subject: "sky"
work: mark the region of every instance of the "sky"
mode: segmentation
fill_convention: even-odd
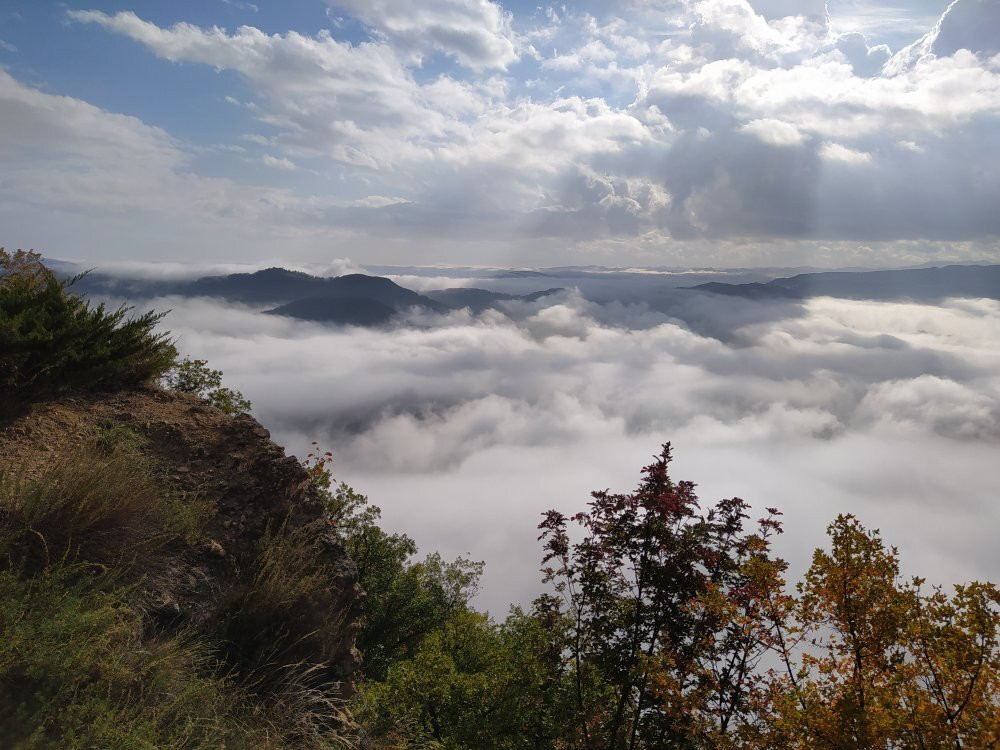
[[[156,2],[8,0],[0,5],[0,244],[82,261],[323,262],[344,257],[361,264],[543,266],[599,264],[618,267],[901,266],[932,262],[1000,261],[1000,1],[987,0],[633,0],[546,4],[481,0],[303,0],[294,3],[238,0]]]

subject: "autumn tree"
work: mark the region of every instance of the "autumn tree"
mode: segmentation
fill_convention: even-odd
[[[724,500],[703,513],[692,482],[675,482],[669,477],[670,445],[666,444],[653,463],[643,469],[643,479],[633,493],[594,492],[588,510],[569,519],[554,510],[547,513],[540,527],[545,548],[545,577],[564,598],[566,613],[571,623],[566,646],[574,688],[574,719],[567,731],[569,746],[583,748],[720,747],[754,719],[759,681],[755,679],[758,663],[770,647],[770,631],[761,615],[770,589],[781,586],[784,564],[770,556],[769,539],[781,530],[774,510],[751,531],[746,528],[748,505],[738,498]],[[582,526],[583,539],[573,544],[569,522]]]
[[[977,583],[955,586],[951,597],[939,588],[923,594],[923,579],[902,580],[897,549],[884,544],[878,531],[867,530],[854,516],[841,515],[829,526],[830,550],[817,550],[784,622],[776,623],[786,647],[781,653],[785,675],[775,677],[771,685],[774,713],[766,721],[764,746],[863,750],[889,748],[993,748],[1000,739],[1000,652],[997,639],[1000,626],[1000,597],[994,585]]]

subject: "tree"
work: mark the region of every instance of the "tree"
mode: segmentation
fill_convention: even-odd
[[[0,247],[0,411],[20,408],[36,399],[70,389],[112,389],[132,386],[154,379],[170,367],[176,356],[176,350],[166,335],[154,331],[164,314],[150,312],[130,317],[131,308],[123,306],[110,313],[103,304],[95,306],[69,292],[69,288],[79,277],[62,282],[43,263],[40,254],[18,250],[10,254]]]
[[[817,550],[789,611],[784,642],[796,645],[781,652],[786,674],[771,683],[774,713],[767,718],[764,747],[852,749],[897,748],[993,748],[1000,740],[1000,592],[991,584],[974,583],[955,587],[951,598],[940,589],[922,593],[923,579],[901,580],[897,549],[885,546],[878,531],[869,531],[852,515],[840,515],[828,528],[831,550]]]
[[[772,589],[782,586],[783,563],[770,557],[769,538],[781,528],[772,509],[752,533],[743,528],[749,506],[738,498],[722,501],[705,513],[700,510],[693,482],[674,482],[669,476],[670,444],[665,444],[653,463],[643,469],[643,480],[631,494],[593,493],[589,511],[572,517],[586,536],[572,545],[566,516],[549,510],[539,528],[545,548],[545,577],[563,597],[570,624],[567,651],[574,688],[574,720],[567,739],[572,748],[714,747],[752,720],[758,683],[754,678],[758,662],[770,647],[770,630],[760,617]]]
[[[333,521],[359,571],[359,582],[366,593],[365,611],[357,642],[363,656],[363,673],[368,680],[384,680],[391,665],[412,655],[425,637],[442,626],[456,613],[467,609],[470,601],[477,591],[484,563],[461,557],[449,562],[435,552],[418,561],[413,560],[418,550],[414,540],[405,534],[389,534],[378,525],[381,511],[349,486],[341,483],[332,488],[328,466],[331,455],[317,453],[308,457],[306,463],[320,492],[324,496]]]
[[[222,371],[209,368],[206,360],[185,357],[174,365],[162,375],[161,382],[164,387],[180,392],[193,394],[202,401],[232,416],[247,412],[251,409],[252,403],[239,392],[222,385]]]

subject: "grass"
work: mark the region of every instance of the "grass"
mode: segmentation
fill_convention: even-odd
[[[115,588],[106,573],[96,573],[91,566],[57,564],[40,575],[25,579],[11,569],[0,574],[0,621],[3,630],[0,653],[0,746],[10,748],[142,748],[221,747],[240,730],[227,727],[226,719],[235,706],[224,680],[205,675],[206,653],[196,640],[182,637],[147,641],[141,614],[128,605],[128,589]]]
[[[333,679],[332,660],[340,650],[345,634],[346,613],[337,598],[340,592],[330,585],[335,573],[322,562],[322,553],[314,542],[300,532],[283,527],[261,539],[251,579],[240,595],[233,600],[226,639],[225,657],[242,685],[290,730],[290,737],[298,743],[314,742],[345,724],[344,703],[338,696],[338,686]]]
[[[111,567],[129,566],[141,569],[149,564],[154,553],[172,539],[185,534],[184,521],[164,498],[144,467],[123,450],[105,454],[91,445],[76,453],[52,463],[41,477],[29,480],[23,472],[0,474],[0,551],[11,565],[34,573],[61,562],[85,562]]]
[[[341,748],[342,704],[329,682],[329,663],[346,634],[330,572],[317,548],[302,535],[282,528],[262,540],[252,559],[236,561],[230,601],[214,631],[194,633],[180,622],[167,626],[146,613],[147,587],[203,538],[212,507],[202,500],[166,492],[146,454],[144,438],[126,427],[105,423],[85,446],[34,475],[24,471],[0,471],[0,747],[21,750],[40,748],[213,748]]]

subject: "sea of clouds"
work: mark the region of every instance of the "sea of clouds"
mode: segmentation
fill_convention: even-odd
[[[465,311],[445,316],[418,314],[392,329],[337,328],[283,318],[208,299],[161,298],[150,305],[172,311],[164,321],[184,354],[206,358],[254,402],[253,412],[290,452],[303,457],[314,440],[336,455],[335,474],[382,507],[387,528],[409,532],[424,551],[471,555],[488,562],[479,603],[500,615],[511,601],[525,603],[541,590],[536,526],[544,509],[582,510],[594,489],[629,490],[637,484],[639,470],[666,440],[674,442],[674,477],[696,481],[704,502],[738,494],[758,508],[775,505],[785,513],[786,532],[777,545],[798,578],[836,513],[854,513],[900,549],[905,571],[940,583],[1000,576],[995,534],[1000,522],[996,491],[1000,483],[1000,301],[953,299],[938,306],[816,298],[800,304],[751,301],[691,293],[666,314],[643,304],[597,305],[571,288],[553,297],[474,316]]]

